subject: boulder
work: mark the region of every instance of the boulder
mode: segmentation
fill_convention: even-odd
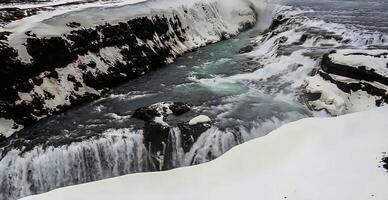
[[[255,46],[249,45],[248,46],[241,48],[239,51],[240,54],[248,53],[252,51],[253,51],[254,47]]]

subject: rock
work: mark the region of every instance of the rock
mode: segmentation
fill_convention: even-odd
[[[240,54],[247,53],[253,51],[254,47],[252,45],[248,45],[248,46],[241,48],[239,51]]]
[[[384,157],[382,160],[383,164],[383,166],[388,172],[388,157]]]
[[[360,111],[383,105],[388,102],[388,68],[386,68],[388,61],[388,50],[367,50],[344,49],[332,51],[323,55],[320,68],[314,72],[313,76],[306,79],[305,96],[308,107],[314,110],[319,110],[323,109],[334,115],[340,115],[352,112]]]
[[[32,31],[28,31],[24,34],[31,37],[36,37],[36,33],[35,35]]]
[[[69,22],[71,23],[67,23],[66,26],[73,28],[78,28],[82,25],[80,23],[76,22]]]
[[[187,123],[180,123],[178,126],[181,132],[181,137],[182,147],[184,151],[185,152],[189,152],[192,146],[197,140],[200,136],[201,134],[208,130],[211,126],[211,124],[209,123],[202,123],[194,125],[190,125]]]
[[[178,116],[188,112],[192,109],[191,108],[189,104],[180,102],[176,102],[174,103],[169,107],[171,111],[172,111],[174,115]]]
[[[161,102],[149,106],[137,109],[131,117],[143,121],[143,127],[139,127],[144,130],[144,143],[154,159],[154,164],[163,171],[177,167],[177,163],[174,162],[178,159],[173,152],[177,152],[176,148],[182,148],[185,153],[189,152],[192,146],[200,136],[203,133],[211,127],[211,121],[209,117],[204,115],[199,115],[196,111],[192,110],[189,104],[181,102]],[[181,146],[177,146],[179,143]]]
[[[7,40],[9,35],[12,33],[7,31],[3,31],[1,32],[0,33],[0,40]]]
[[[289,18],[286,18],[286,17],[282,15],[278,15],[276,18],[274,18],[270,26],[266,31],[267,32],[275,30],[275,29],[284,24],[288,22]]]
[[[386,67],[388,63],[388,58],[386,57],[388,54],[388,50],[337,50],[324,55],[322,59],[321,66],[322,70],[328,73],[342,76],[347,77],[358,80],[363,80],[373,82],[378,82],[385,85],[388,85],[388,68]]]
[[[146,108],[140,108],[136,110],[132,116],[133,117],[142,120],[146,122],[148,122],[152,121],[155,117],[160,116],[160,114],[156,109],[148,107],[144,107]]]
[[[134,113],[132,117],[135,118],[148,122],[154,121],[156,117],[165,116],[170,115],[168,114],[173,114],[177,116],[181,115],[190,111],[191,109],[190,105],[186,103],[178,102],[162,102],[160,103],[154,104],[150,106],[137,109]]]
[[[147,148],[154,154],[156,154],[159,152],[163,152],[164,148],[164,146],[163,145],[168,143],[168,138],[170,130],[170,128],[154,122],[149,122],[151,123],[147,123],[144,129],[144,143]]]

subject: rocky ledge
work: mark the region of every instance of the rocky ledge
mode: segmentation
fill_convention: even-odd
[[[137,109],[132,116],[134,118],[142,121],[142,128],[144,131],[144,143],[151,155],[155,160],[160,170],[171,169],[175,167],[173,161],[172,155],[176,150],[177,146],[183,149],[183,153],[189,152],[192,146],[197,140],[199,136],[211,127],[211,119],[205,115],[201,115],[199,112],[194,110],[191,105],[179,102],[162,102],[146,107]],[[180,140],[180,144],[176,143]]]
[[[317,110],[323,109],[334,115],[338,115],[365,110],[384,105],[388,100],[388,50],[368,50],[346,49],[332,51],[324,55],[321,62],[320,68],[313,72],[314,76],[307,78],[306,85],[306,91],[308,95],[308,104],[312,109]]]

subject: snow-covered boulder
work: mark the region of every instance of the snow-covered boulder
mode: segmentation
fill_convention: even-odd
[[[196,125],[198,124],[211,122],[211,120],[208,116],[204,115],[200,115],[194,118],[189,121],[189,125]]]
[[[246,143],[233,149],[218,159],[206,164],[164,172],[129,175],[91,183],[59,189],[45,194],[23,198],[23,200],[48,200],[69,199],[76,200],[131,199],[154,200],[186,199],[233,200],[237,199],[254,200],[260,199],[337,200],[351,199],[356,200],[374,199],[383,200],[388,199],[388,173],[386,169],[386,154],[388,150],[386,124],[388,113],[388,106],[369,111],[333,118],[326,118],[306,119],[286,125],[264,137]]]
[[[354,112],[366,110],[383,105],[388,101],[388,50],[362,50],[347,49],[343,50],[336,50],[324,55],[321,62],[321,68],[316,72],[315,76],[306,78],[306,92],[315,97],[309,100],[308,104],[313,109],[324,109],[334,115],[339,115]]]

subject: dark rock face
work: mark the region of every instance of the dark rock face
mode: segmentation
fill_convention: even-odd
[[[151,122],[154,118],[159,116],[161,115],[156,109],[148,107],[143,107],[145,108],[140,108],[136,110],[132,117],[142,120],[146,122]]]
[[[291,20],[283,15],[278,15],[277,17],[273,19],[272,23],[268,29],[266,30],[268,31],[272,31],[276,29],[280,26],[288,22],[288,20]]]
[[[87,86],[99,90],[104,90],[123,82],[141,75],[150,70],[155,69],[166,64],[166,59],[176,58],[171,46],[185,41],[184,30],[177,16],[170,18],[155,16],[150,18],[146,17],[136,18],[127,22],[114,25],[107,24],[88,29],[80,28],[60,37],[39,38],[33,37],[28,38],[25,45],[28,52],[32,59],[32,63],[25,63],[19,60],[17,51],[4,42],[0,42],[0,54],[2,58],[0,62],[0,82],[1,86],[0,91],[1,110],[0,117],[11,119],[22,125],[28,125],[36,121],[35,116],[54,114],[58,111],[66,109],[67,105],[60,108],[45,108],[44,101],[53,97],[49,92],[42,95],[31,94],[31,102],[14,103],[20,99],[18,92],[30,93],[34,87],[42,85],[44,78],[58,79],[57,69],[63,68],[77,60],[81,56],[91,52],[98,54],[101,49],[107,47],[119,48],[124,61],[108,64],[113,65],[106,74],[93,73],[88,70],[96,67],[94,60],[76,67],[83,71],[83,81],[70,76],[66,79],[78,89],[82,86]],[[90,92],[84,95],[73,93],[68,97],[72,104],[77,104],[99,96]],[[153,41],[156,34],[166,45],[151,47],[145,43],[140,44],[138,39],[145,41]],[[44,76],[38,76],[44,72],[49,72]],[[4,32],[3,38],[8,35]],[[172,26],[173,32],[168,28]]]
[[[241,48],[239,52],[241,54],[250,52],[255,48],[251,45],[248,45],[248,46]]]
[[[386,94],[386,90],[379,88],[376,87],[367,82],[353,83],[347,83],[339,81],[334,79],[328,74],[324,72],[320,71],[319,74],[323,79],[332,83],[336,84],[339,89],[340,89],[344,92],[349,93],[361,90],[365,91],[369,94],[380,97],[381,99],[377,101],[376,100],[376,105],[379,106],[384,102],[388,102],[388,95]]]
[[[71,22],[65,25],[69,26],[68,27],[74,28],[78,28],[82,25],[80,23],[76,22]]]
[[[265,40],[269,39],[275,36],[284,31],[286,30],[284,29],[288,29],[286,25],[285,27],[286,24],[290,23],[291,20],[292,19],[285,16],[280,14],[281,15],[276,15],[273,19],[271,24],[263,33]]]
[[[176,148],[182,148],[184,153],[188,153],[195,142],[196,142],[200,135],[211,127],[211,123],[199,123],[195,125],[189,125],[189,120],[198,115],[199,114],[191,110],[191,106],[185,103],[179,102],[163,102],[146,107],[137,109],[131,117],[144,121],[143,129],[144,133],[144,143],[154,160],[154,165],[159,167],[162,170],[168,170],[177,167],[174,158],[174,152],[177,152]],[[155,120],[155,118],[159,118],[163,120],[163,124],[159,120]],[[181,144],[177,144],[176,141],[181,141]]]
[[[328,54],[325,54],[322,59],[321,67],[323,71],[324,71],[331,74],[339,75],[359,80],[370,81],[374,82],[372,81],[378,82],[385,85],[388,85],[388,77],[385,77],[377,73],[372,69],[366,69],[366,67],[359,67],[357,68],[344,65],[333,62],[329,57],[330,53]],[[350,55],[368,56],[375,57],[374,55],[370,55],[363,53],[355,53]],[[383,53],[382,55],[378,55],[378,57],[383,56],[385,55]],[[336,53],[334,52],[336,51],[332,52],[331,53]]]
[[[182,138],[181,139],[182,143],[182,147],[184,151],[185,152],[189,152],[192,146],[197,140],[202,133],[203,133],[210,128],[211,125],[208,123],[203,123],[194,125],[190,125],[187,123],[180,123],[179,125],[178,123],[179,130],[180,128]]]
[[[384,168],[388,171],[388,157],[385,157],[382,159],[383,167]]]
[[[29,58],[21,59],[18,50],[8,44],[7,40],[9,33],[3,31],[0,35],[0,54],[1,58],[0,65],[0,118],[13,119],[16,124],[27,126],[36,122],[39,118],[59,113],[75,105],[97,98],[116,85],[140,76],[174,61],[177,56],[195,47],[185,46],[188,35],[187,31],[191,27],[184,27],[178,15],[170,14],[166,17],[165,15],[158,15],[139,17],[115,24],[105,24],[85,29],[79,22],[71,22],[65,25],[73,30],[63,35],[47,37],[39,37],[31,31],[26,32],[27,39],[24,44]],[[239,29],[245,30],[254,24],[252,20],[248,20],[241,23]],[[176,104],[176,108],[171,108],[173,113],[178,115],[188,110]],[[219,33],[220,40],[226,35],[230,36],[237,33]],[[54,88],[49,90],[43,88]]]
[[[336,84],[338,88],[347,93],[349,93],[360,90],[365,91],[369,94],[382,98],[376,102],[376,105],[380,106],[382,102],[388,102],[388,97],[387,92],[384,88],[380,88],[371,83],[376,82],[388,86],[388,78],[376,72],[375,69],[368,69],[364,66],[356,67],[337,63],[333,61],[330,57],[331,54],[337,53],[337,51],[333,51],[324,55],[322,59],[321,66],[321,70],[318,72],[321,77],[330,82]],[[353,56],[360,56],[361,58],[370,59],[383,57],[388,55],[388,53],[383,53],[376,55],[370,54],[363,52],[357,52],[346,54],[346,56],[352,55]],[[338,80],[334,79],[330,74],[337,75],[357,80],[356,82],[345,82]]]
[[[190,105],[189,105],[185,103],[179,102],[177,102],[173,104],[169,107],[171,111],[172,111],[174,115],[178,116],[188,112],[191,110]]]
[[[318,105],[319,109],[333,109],[334,104],[341,107],[339,110],[346,113],[348,108],[354,105],[358,105],[360,104],[351,98],[351,94],[362,91],[368,93],[372,97],[366,97],[373,102],[375,101],[375,105],[369,103],[368,107],[372,106],[381,106],[388,102],[388,93],[386,88],[388,85],[388,79],[387,75],[388,69],[385,69],[384,62],[388,63],[387,57],[388,53],[386,50],[368,50],[341,49],[330,52],[323,55],[320,68],[314,71],[312,75],[319,80],[327,81],[335,85],[339,90],[338,91],[340,96],[334,97],[324,97],[321,102],[321,92],[308,92],[304,96],[308,106],[315,110],[315,105]],[[343,99],[331,104],[328,98],[332,98]],[[312,85],[312,88],[320,87],[319,82]],[[343,114],[345,113],[336,113],[333,115]],[[332,114],[337,111],[331,110]],[[313,103],[317,100],[317,104]],[[335,90],[335,88],[330,90]]]

